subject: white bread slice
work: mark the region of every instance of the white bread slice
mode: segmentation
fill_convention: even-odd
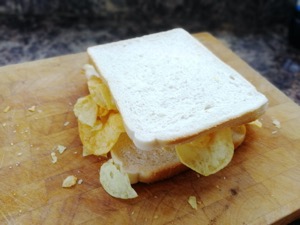
[[[139,182],[148,183],[152,183],[161,180],[166,179],[182,172],[189,168],[183,165],[177,157],[174,147],[166,148],[155,148],[150,151],[142,151],[137,148],[125,132],[119,137],[118,141],[110,152],[114,163],[120,166],[121,170],[129,175],[130,183],[133,184]]]
[[[199,135],[225,127],[230,127],[251,122],[264,113],[268,101],[266,97],[255,89],[247,80],[217,57],[188,33],[181,28],[149,35],[137,38],[106,44],[88,48],[88,53],[92,62],[109,88],[122,117],[127,133],[139,149],[152,149],[158,146],[165,146],[187,141]]]
[[[137,148],[125,132],[119,138],[118,142],[114,146],[110,153],[114,163],[120,166],[121,171],[127,174],[130,180],[130,183],[133,184],[139,182],[147,183],[151,183],[166,179],[174,176],[184,171],[185,171],[189,168],[182,164],[177,156],[176,152],[174,147],[162,148],[156,148],[149,151],[142,151]],[[232,132],[233,142],[235,149],[239,147],[245,139],[246,133],[246,128],[243,124],[242,126],[231,128]]]

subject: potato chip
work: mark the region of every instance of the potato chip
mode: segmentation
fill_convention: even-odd
[[[93,154],[96,155],[100,155],[104,156],[110,151],[113,146],[117,141],[121,133],[124,132],[123,122],[119,113],[110,113],[107,120],[104,123],[99,120],[96,121],[95,126],[91,127],[78,121],[79,132],[80,136],[83,146],[83,155],[85,156]]]
[[[129,199],[134,198],[138,196],[136,192],[131,186],[129,178],[127,174],[123,172],[115,165],[111,159],[110,159],[101,166],[100,171],[100,182],[107,193],[114,197],[124,199]]]
[[[94,153],[96,147],[94,141],[95,143],[95,137],[98,131],[99,133],[103,126],[103,125],[101,121],[97,120],[95,124],[96,125],[92,127],[88,125],[81,123],[78,119],[78,126],[79,134],[81,141],[83,145],[83,156],[85,156],[90,155]]]
[[[75,185],[77,181],[77,177],[73,176],[75,175],[71,175],[67,177],[63,180],[62,187],[67,188],[69,188]]]
[[[196,196],[189,196],[188,201],[188,202],[192,208],[197,210],[197,201]]]
[[[78,99],[75,105],[74,106],[74,113],[75,115],[82,124],[85,124],[90,126],[94,126],[95,123],[97,118],[98,111],[98,107],[96,103],[94,102],[93,98],[89,95]]]
[[[253,121],[247,124],[251,125],[254,125],[260,128],[262,127],[262,122],[261,121],[257,119],[258,120]]]
[[[3,111],[5,113],[7,113],[11,108],[12,107],[8,106],[4,108]]]
[[[108,115],[109,111],[108,109],[100,106],[98,106],[98,117],[103,117],[107,115]]]
[[[103,83],[99,77],[92,76],[88,81],[88,88],[91,95],[96,103],[102,108],[104,108],[108,110],[117,110],[110,92],[109,88]]]
[[[207,176],[215,173],[224,168],[231,160],[233,156],[234,151],[234,147],[232,139],[232,133],[230,128],[226,128],[207,135],[201,136],[194,140],[188,143],[184,144],[180,144],[175,147],[178,156],[181,162],[188,167],[202,175]]]
[[[232,138],[234,146],[234,150],[235,149],[242,144],[245,138],[246,132],[246,126],[244,125],[240,125],[242,126],[231,127],[232,134]]]
[[[99,77],[99,75],[95,69],[94,66],[93,66],[89,64],[86,64],[82,67],[83,71],[83,72],[87,79],[89,79],[94,76]]]

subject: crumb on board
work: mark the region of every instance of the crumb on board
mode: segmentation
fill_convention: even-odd
[[[273,119],[272,122],[275,127],[280,128],[281,128],[281,124],[279,120],[275,119]]]
[[[191,206],[192,208],[197,210],[197,203],[196,196],[189,196],[188,201],[188,202]]]
[[[6,106],[3,110],[4,113],[6,113],[12,108],[10,106]]]
[[[52,161],[51,161],[53,164],[57,162],[57,157],[55,153],[56,152],[51,152],[51,155]]]
[[[253,121],[248,124],[253,125],[254,125],[260,128],[262,128],[262,122],[257,119],[258,120]]]
[[[29,106],[28,111],[33,112],[35,112],[36,106],[34,105],[30,107]]]
[[[68,126],[70,123],[71,122],[67,121],[64,123],[64,126]]]
[[[66,147],[62,145],[58,145],[57,147],[57,151],[61,154],[66,150]]]
[[[75,185],[77,181],[77,177],[73,176],[75,175],[71,175],[67,177],[63,180],[62,187],[67,188],[71,187]]]
[[[82,178],[81,180],[80,178],[77,182],[77,184],[82,184],[83,182]]]

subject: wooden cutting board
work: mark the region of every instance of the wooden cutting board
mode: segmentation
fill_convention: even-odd
[[[133,186],[139,195],[137,199],[129,200],[115,199],[107,194],[100,185],[98,172],[103,160],[95,156],[81,157],[82,149],[77,130],[77,123],[72,111],[73,106],[77,98],[88,93],[84,76],[80,74],[81,66],[88,61],[85,53],[64,56],[0,68],[0,224],[170,224],[285,224],[300,216],[300,108],[250,67],[236,55],[208,33],[200,33],[195,36],[218,56],[242,74],[270,99],[270,105],[268,111],[261,119],[263,127],[248,126],[248,133],[245,142],[236,152],[232,161],[228,167],[216,174],[208,177],[199,176],[192,171],[188,171],[168,180],[153,184],[137,184]],[[74,175],[84,182],[69,189],[61,188],[62,180],[69,175]],[[198,210],[192,209],[187,200],[191,196],[197,196]],[[55,150],[58,145],[66,146],[67,150],[61,155]],[[51,152],[55,152],[58,160],[54,165],[51,161]],[[273,121],[280,121],[281,128],[274,126]],[[2,111],[8,106],[11,108],[6,113]],[[28,109],[35,105],[35,109],[32,113]]]

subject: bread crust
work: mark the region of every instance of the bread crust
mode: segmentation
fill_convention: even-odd
[[[262,114],[263,115],[266,110],[267,106],[268,108],[268,102],[257,109],[255,110],[242,115],[241,116],[231,120],[229,120],[223,123],[211,128],[189,136],[183,137],[176,139],[168,141],[170,142],[160,143],[162,145],[169,146],[176,145],[182,143],[189,142],[198,137],[201,135],[205,135],[227,127],[233,127],[238,126],[252,122],[259,118]]]

